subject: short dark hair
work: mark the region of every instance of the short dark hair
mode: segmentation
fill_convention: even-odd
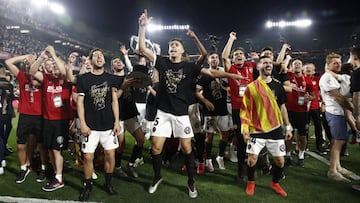
[[[219,53],[215,51],[212,51],[208,53],[207,56],[208,57],[214,54],[218,55],[219,57]]]
[[[259,53],[261,53],[265,51],[269,51],[273,52],[273,48],[269,46],[262,48],[261,52]]]
[[[360,58],[360,46],[355,46],[357,47],[353,47],[350,52],[351,54],[359,58]]]
[[[266,55],[263,55],[262,57],[261,55],[257,61],[257,62],[261,62],[259,61],[265,58],[267,58],[271,59],[270,56]]]
[[[246,53],[244,48],[240,47],[236,47],[236,48],[232,50],[231,55],[232,58],[234,53],[234,52],[239,51],[239,50],[243,52],[245,54]]]
[[[102,50],[98,48],[96,48],[92,49],[89,53],[89,59],[92,60],[93,54],[95,51],[99,51],[103,53],[104,53],[103,50]]]
[[[174,38],[170,40],[169,43],[173,41],[177,41],[181,43],[183,47],[185,47],[184,44],[183,40],[179,38]]]

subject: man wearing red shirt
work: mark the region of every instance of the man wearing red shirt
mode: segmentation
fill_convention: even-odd
[[[238,177],[242,181],[244,181],[245,165],[246,148],[246,144],[243,137],[240,132],[241,126],[240,113],[240,109],[243,104],[242,101],[243,95],[248,84],[253,81],[253,71],[256,67],[256,63],[246,61],[245,53],[243,49],[239,47],[234,49],[232,55],[232,59],[229,58],[230,54],[231,48],[233,44],[236,39],[236,32],[231,32],[227,43],[225,46],[222,54],[223,64],[226,72],[242,75],[242,79],[235,80],[229,77],[229,82],[231,97],[232,114],[234,127],[236,130],[237,146],[238,168]]]
[[[308,114],[308,102],[312,101],[315,97],[313,91],[313,86],[311,81],[305,78],[302,72],[303,65],[301,59],[294,59],[292,63],[293,69],[294,72],[288,72],[288,77],[291,84],[292,92],[287,94],[287,101],[286,105],[288,110],[289,118],[292,126],[297,129],[297,133],[298,135],[297,139],[299,148],[298,159],[298,165],[302,167],[304,166],[304,158],[305,150],[307,143],[306,136],[308,125],[307,126]],[[288,140],[286,143],[286,165],[289,165],[291,162],[291,149],[292,141]]]
[[[20,164],[20,170],[16,178],[16,183],[20,184],[25,181],[26,178],[30,171],[29,165],[31,165],[30,161],[37,143],[39,144],[40,157],[41,161],[41,169],[37,175],[36,182],[43,182],[45,179],[45,161],[46,153],[44,148],[42,131],[43,127],[42,108],[42,90],[41,83],[26,72],[20,70],[15,64],[22,62],[25,62],[26,68],[27,70],[31,64],[35,62],[35,57],[32,55],[23,55],[11,58],[5,61],[8,68],[16,78],[19,84],[19,88],[20,92],[18,109],[19,115],[17,130],[17,145],[18,157]],[[30,138],[29,135],[34,135],[37,139],[33,142]],[[28,149],[26,149],[26,143],[28,143]]]
[[[35,63],[30,67],[30,74],[43,83],[44,97],[43,104],[44,108],[43,114],[44,122],[44,143],[49,152],[50,159],[55,172],[55,178],[42,187],[43,190],[48,192],[56,190],[63,187],[64,183],[62,174],[63,170],[63,162],[62,150],[67,148],[68,138],[69,120],[72,114],[70,106],[71,85],[72,84],[66,81],[66,74],[65,63],[58,58],[53,47],[52,46],[48,46]],[[39,67],[45,60],[45,72],[40,72]],[[54,60],[55,65],[52,64]]]

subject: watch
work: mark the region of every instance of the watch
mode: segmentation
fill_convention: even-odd
[[[285,127],[286,131],[293,131],[293,129],[291,125],[286,125]]]

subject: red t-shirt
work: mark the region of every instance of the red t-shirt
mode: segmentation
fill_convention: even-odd
[[[42,90],[43,92],[40,82],[39,85],[35,85],[32,80],[30,75],[22,71],[19,71],[16,78],[19,84],[19,90],[20,94],[19,97],[18,112],[22,114],[31,115],[42,115]]]
[[[294,73],[288,72],[288,77],[291,84],[292,89],[292,93],[287,93],[287,101],[286,106],[288,111],[299,112],[308,112],[308,105],[304,100],[304,95],[307,93],[314,92],[313,89],[312,81],[311,81],[304,76],[296,77]]]
[[[256,68],[256,63],[252,62],[249,62],[245,61],[243,65],[243,66],[232,64],[228,72],[231,73],[236,74],[240,74],[244,77],[248,78],[249,80],[240,79],[236,81],[232,78],[228,78],[230,89],[231,99],[232,109],[240,109],[242,104],[242,96],[244,92],[247,85],[248,84],[254,80],[253,75],[253,69]]]
[[[72,83],[67,82],[63,79],[57,78],[52,75],[43,73],[44,100],[44,110],[43,115],[44,119],[51,120],[57,120],[70,119],[72,114],[71,112],[70,101]]]
[[[314,92],[315,98],[315,99],[311,101],[310,108],[310,110],[315,110],[320,108],[319,101],[319,83],[320,77],[318,76],[309,76],[305,78],[309,80],[310,80],[312,84],[313,94]]]

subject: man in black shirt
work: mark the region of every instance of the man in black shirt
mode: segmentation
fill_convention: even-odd
[[[87,200],[92,189],[92,181],[94,152],[99,142],[103,146],[105,155],[105,162],[104,166],[105,174],[105,180],[104,189],[108,194],[113,195],[117,193],[113,187],[111,182],[115,164],[115,150],[118,146],[117,134],[120,132],[119,109],[118,101],[116,93],[116,86],[117,84],[114,76],[104,71],[105,58],[102,51],[98,49],[94,49],[90,53],[89,57],[93,66],[93,70],[91,72],[80,75],[77,82],[77,92],[78,94],[77,107],[83,138],[81,147],[84,154],[84,173],[85,179],[84,184],[84,188],[79,198],[82,202]]]

